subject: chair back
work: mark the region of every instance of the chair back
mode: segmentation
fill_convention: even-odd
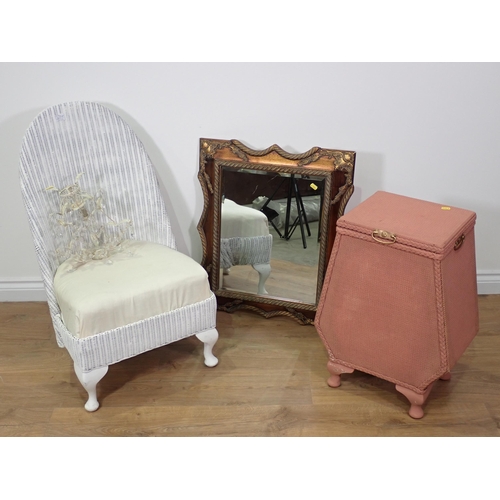
[[[102,190],[107,213],[117,220],[128,219],[132,221],[132,239],[161,243],[175,249],[175,241],[153,166],[140,140],[120,116],[106,107],[94,102],[69,102],[50,107],[40,113],[30,125],[23,140],[20,158],[21,188],[38,259],[52,314],[58,314],[58,308],[53,295],[53,277],[61,259],[57,253],[50,213],[54,211],[56,192],[46,191],[49,186],[60,188],[73,184],[78,175],[83,173],[78,182],[83,191],[91,193]]]

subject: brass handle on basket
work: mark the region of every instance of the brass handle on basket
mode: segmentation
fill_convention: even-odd
[[[374,230],[372,233],[372,238],[376,241],[383,244],[391,244],[395,243],[397,239],[395,234],[382,230]]]
[[[465,239],[465,234],[463,234],[455,241],[454,248],[455,251],[459,249],[462,245]]]

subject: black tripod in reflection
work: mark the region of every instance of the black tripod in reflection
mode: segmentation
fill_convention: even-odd
[[[306,229],[308,236],[312,236],[310,230],[302,198],[298,186],[297,180],[294,174],[290,174],[290,177],[284,177],[282,181],[274,192],[267,200],[260,210],[264,213],[280,237],[289,240],[298,226],[300,227],[303,245],[304,250],[307,246],[305,231]],[[282,234],[273,221],[274,218],[279,215],[275,210],[271,209],[268,205],[282,186],[289,179],[289,185],[287,199],[285,223],[284,233]],[[292,199],[295,199],[297,214],[294,221],[290,223]]]

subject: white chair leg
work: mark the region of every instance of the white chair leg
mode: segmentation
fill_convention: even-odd
[[[251,266],[259,273],[259,277],[258,292],[260,294],[268,294],[265,288],[265,283],[269,276],[271,272],[271,267],[269,263],[265,264],[255,264]]]
[[[80,367],[74,362],[74,367],[76,375],[80,382],[87,392],[89,396],[89,398],[85,405],[85,409],[90,412],[96,411],[99,407],[99,404],[97,400],[96,388],[98,383],[106,374],[108,370],[108,366],[101,367],[96,369],[89,372],[82,372]]]
[[[214,328],[195,335],[204,345],[204,364],[209,367],[215,367],[218,363],[218,359],[213,355],[212,350],[219,337],[218,331]]]

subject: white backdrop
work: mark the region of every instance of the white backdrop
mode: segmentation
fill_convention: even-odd
[[[43,300],[40,277],[19,187],[18,174],[18,156],[23,134],[36,115],[46,107],[62,102],[77,100],[94,100],[112,108],[130,124],[142,140],[156,167],[165,195],[179,249],[200,261],[201,245],[196,227],[202,208],[202,192],[197,179],[199,138],[238,139],[253,148],[263,149],[275,143],[291,152],[303,152],[314,146],[355,150],[357,154],[355,181],[356,190],[348,209],[380,189],[477,211],[476,233],[478,282],[480,293],[500,293],[500,237],[499,224],[500,148],[497,136],[500,130],[500,64],[494,63],[0,63],[0,156],[1,160],[0,213],[0,300]]]

